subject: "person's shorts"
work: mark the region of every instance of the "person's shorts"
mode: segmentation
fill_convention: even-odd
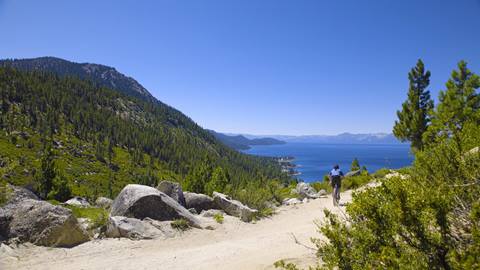
[[[332,188],[335,188],[337,186],[339,188],[341,188],[341,180],[332,180],[332,184],[331,182]]]

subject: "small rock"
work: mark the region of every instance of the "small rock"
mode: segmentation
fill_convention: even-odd
[[[157,238],[163,236],[162,232],[155,227],[148,223],[138,219],[118,216],[114,216],[109,218],[106,232],[106,236],[110,238],[119,238],[140,239],[152,239]]]
[[[475,147],[471,149],[464,154],[464,156],[471,156],[479,153],[480,151],[480,147],[476,146],[478,147]]]
[[[303,202],[296,198],[288,198],[284,200],[282,204],[285,205],[293,205],[300,204]]]
[[[301,182],[297,184],[296,189],[295,189],[301,200],[302,200],[305,198],[309,198],[314,199],[318,198],[318,196],[316,191],[310,184],[303,182]]]
[[[87,218],[77,218],[77,220],[80,226],[83,230],[88,231],[89,227],[90,228],[92,224],[92,220],[91,220]]]
[[[220,215],[224,216],[226,213],[224,211],[215,209],[209,209],[211,210],[206,210],[202,211],[200,215],[203,217],[214,217],[216,215]]]
[[[251,221],[258,212],[258,210],[249,208],[249,207],[244,205],[240,202],[232,199],[226,195],[218,192],[214,192],[213,197],[214,201],[218,207],[225,211],[227,214],[238,217],[243,221],[247,222]]]
[[[193,214],[196,215],[198,215],[198,213],[195,208],[189,208],[188,211]]]
[[[326,190],[322,189],[320,190],[319,190],[317,194],[319,197],[326,196],[328,195],[326,194],[328,194]]]
[[[113,204],[113,200],[105,197],[98,197],[96,201],[95,200],[95,204],[98,208],[99,207],[106,209],[110,209],[112,204]]]
[[[200,194],[189,192],[184,192],[184,195],[186,203],[186,208],[195,208],[198,213],[202,212],[204,210],[214,209],[217,208],[214,202],[213,198],[204,194]]]
[[[65,204],[73,206],[82,207],[91,207],[91,206],[87,199],[82,197],[75,197],[66,201]]]

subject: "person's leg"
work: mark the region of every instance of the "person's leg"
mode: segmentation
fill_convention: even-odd
[[[336,185],[335,192],[335,198],[336,204],[338,207],[340,196],[340,190],[339,185]]]
[[[336,186],[334,183],[332,186],[333,191],[332,189],[332,193],[333,205],[336,206]]]
[[[341,184],[339,183],[338,182],[337,189],[337,203],[339,203],[340,199]]]

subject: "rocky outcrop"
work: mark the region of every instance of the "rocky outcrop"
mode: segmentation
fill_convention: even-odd
[[[200,213],[205,210],[213,209],[217,208],[214,202],[213,198],[204,194],[200,194],[188,192],[184,192],[184,195],[186,204],[186,208],[193,208],[199,213]]]
[[[213,199],[215,203],[220,209],[224,210],[227,214],[238,217],[243,221],[248,222],[252,220],[258,213],[258,210],[252,209],[244,205],[240,202],[232,199],[226,195],[218,192],[213,192]]]
[[[113,200],[110,199],[105,197],[98,197],[95,202],[95,205],[98,207],[106,209],[110,209],[113,203]]]
[[[158,184],[157,189],[172,198],[184,207],[189,208],[186,204],[183,191],[179,183],[168,181],[162,181]]]
[[[156,220],[163,221],[179,219],[185,219],[192,227],[202,228],[201,222],[186,209],[173,199],[167,195],[154,188],[147,186],[134,184],[130,184],[124,188],[113,202],[110,215],[113,216],[121,216],[140,219],[150,218]]]
[[[91,207],[91,206],[87,199],[82,197],[75,197],[66,201],[65,204],[68,205],[80,207]]]
[[[345,174],[346,179],[348,177],[359,176],[361,174],[361,170],[357,170],[355,171],[351,171]]]
[[[89,240],[88,234],[82,229],[70,210],[59,206],[55,206],[47,202],[31,199],[25,199],[18,202],[8,204],[0,210],[0,233],[8,239],[16,238],[21,242],[30,242],[37,245],[57,247],[70,247],[80,244]]]
[[[203,217],[208,217],[206,218],[213,217],[216,215],[219,215],[224,216],[225,214],[226,213],[222,210],[212,209],[208,210],[206,210],[202,211],[200,215]]]
[[[320,197],[327,196],[327,194],[328,194],[326,190],[322,189],[317,192],[317,196]]]
[[[299,199],[302,200],[306,198],[315,199],[320,197],[317,193],[317,192],[310,184],[302,182],[301,182],[299,183],[298,183],[295,190],[296,190],[296,194],[298,194]]]

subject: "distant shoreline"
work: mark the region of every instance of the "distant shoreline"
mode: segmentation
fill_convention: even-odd
[[[334,164],[339,164],[341,168],[344,172],[349,170],[352,160],[357,158],[362,166],[365,165],[370,173],[382,168],[397,169],[403,167],[410,166],[414,160],[408,144],[384,144],[376,143],[372,144],[358,143],[318,143],[296,142],[288,142],[283,145],[259,146],[255,146],[248,150],[241,151],[244,153],[252,155],[276,158],[288,156],[296,158],[290,162],[295,165],[294,170],[300,174],[291,171],[291,176],[295,177],[306,182],[321,181]]]

